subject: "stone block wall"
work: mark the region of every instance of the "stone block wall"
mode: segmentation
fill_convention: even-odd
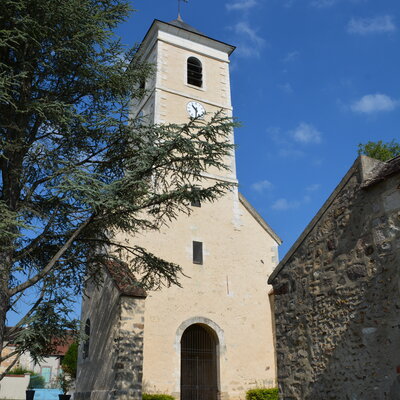
[[[145,297],[123,295],[112,279],[106,273],[104,283],[98,288],[89,286],[82,307],[82,320],[83,326],[89,318],[90,322],[89,351],[84,359],[82,345],[79,352],[76,388],[74,400],[141,400],[143,352],[144,310]]]
[[[276,337],[278,365],[278,378],[281,400],[361,400],[400,399],[400,173],[393,174],[385,180],[368,187],[362,187],[365,176],[362,160],[358,160],[325,206],[312,222],[295,246],[295,250],[285,258],[272,278],[275,296]]]

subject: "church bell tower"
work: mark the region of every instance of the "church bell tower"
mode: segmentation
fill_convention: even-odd
[[[139,49],[138,54],[143,60],[156,66],[155,74],[145,82],[146,95],[134,104],[134,115],[139,116],[147,122],[152,124],[175,123],[181,124],[187,122],[190,117],[200,116],[204,114],[212,115],[222,109],[228,117],[232,117],[232,108],[230,90],[229,65],[229,56],[234,51],[235,47],[217,40],[210,38],[184,22],[179,18],[169,23],[155,20],[148,31]],[[236,182],[235,163],[234,152],[229,163],[231,172],[223,172],[223,176],[210,176],[210,178],[220,179]]]
[[[162,225],[159,230],[145,230],[133,233],[121,232],[115,235],[115,240],[133,246],[141,246],[158,257],[178,265],[183,269],[178,278],[180,284],[148,291],[146,296],[139,292],[130,265],[115,269],[113,263],[107,266],[107,278],[103,286],[92,285],[90,295],[83,297],[82,320],[89,323],[90,351],[81,354],[76,400],[98,399],[134,400],[142,398],[141,393],[165,393],[177,400],[242,400],[250,388],[276,386],[276,368],[272,314],[273,304],[272,287],[266,282],[277,264],[280,239],[267,223],[238,191],[237,185],[215,201],[193,204],[190,215],[181,212],[169,225]],[[184,123],[197,116],[207,119],[221,108],[228,117],[232,116],[229,70],[229,56],[235,48],[205,35],[178,19],[168,23],[154,20],[138,51],[138,56],[155,66],[155,72],[145,84],[146,94],[133,105],[133,116],[139,116],[148,124]],[[235,157],[233,151],[229,160],[231,171],[208,171],[203,175],[206,179],[237,183],[235,169]]]
[[[182,214],[159,231],[139,232],[127,239],[133,244],[142,246],[161,258],[180,265],[184,274],[178,278],[182,287],[173,286],[156,291],[149,291],[146,299],[144,322],[143,393],[167,393],[180,400],[238,400],[244,398],[246,390],[258,385],[271,386],[275,383],[275,363],[270,306],[266,281],[276,264],[279,238],[262,218],[238,191],[235,166],[235,155],[233,151],[226,163],[231,167],[229,171],[209,170],[202,175],[207,179],[234,183],[234,188],[216,201],[193,204],[191,215]],[[138,51],[138,57],[155,66],[155,72],[145,83],[146,95],[134,105],[134,114],[151,124],[186,123],[192,117],[204,117],[205,121],[221,109],[228,117],[232,117],[229,68],[229,57],[235,48],[223,42],[210,38],[184,22],[179,18],[169,23],[155,20],[148,31]],[[232,129],[231,143],[235,142]]]

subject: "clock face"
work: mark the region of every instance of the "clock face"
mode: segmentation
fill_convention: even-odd
[[[205,113],[205,109],[202,104],[199,103],[194,101],[190,101],[187,105],[187,111],[190,117],[194,118],[203,116]]]

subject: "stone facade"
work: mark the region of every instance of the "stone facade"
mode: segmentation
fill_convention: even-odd
[[[141,394],[143,354],[143,341],[145,294],[143,290],[136,287],[134,283],[134,279],[126,266],[120,264],[118,274],[115,273],[115,265],[108,265],[105,270],[103,283],[98,286],[89,282],[86,288],[82,311],[82,319],[84,326],[89,320],[90,332],[88,336],[88,346],[86,356],[84,349],[85,343],[80,348],[78,362],[78,371],[74,400],[141,400]]]
[[[400,399],[400,186],[400,158],[384,163],[361,156],[356,162],[268,280],[274,286],[278,372],[281,400],[367,400]]]

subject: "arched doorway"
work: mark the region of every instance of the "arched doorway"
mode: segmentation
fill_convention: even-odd
[[[199,324],[195,324],[188,327],[184,332],[181,339],[181,400],[218,400],[217,348],[217,338],[215,334],[209,327]]]

